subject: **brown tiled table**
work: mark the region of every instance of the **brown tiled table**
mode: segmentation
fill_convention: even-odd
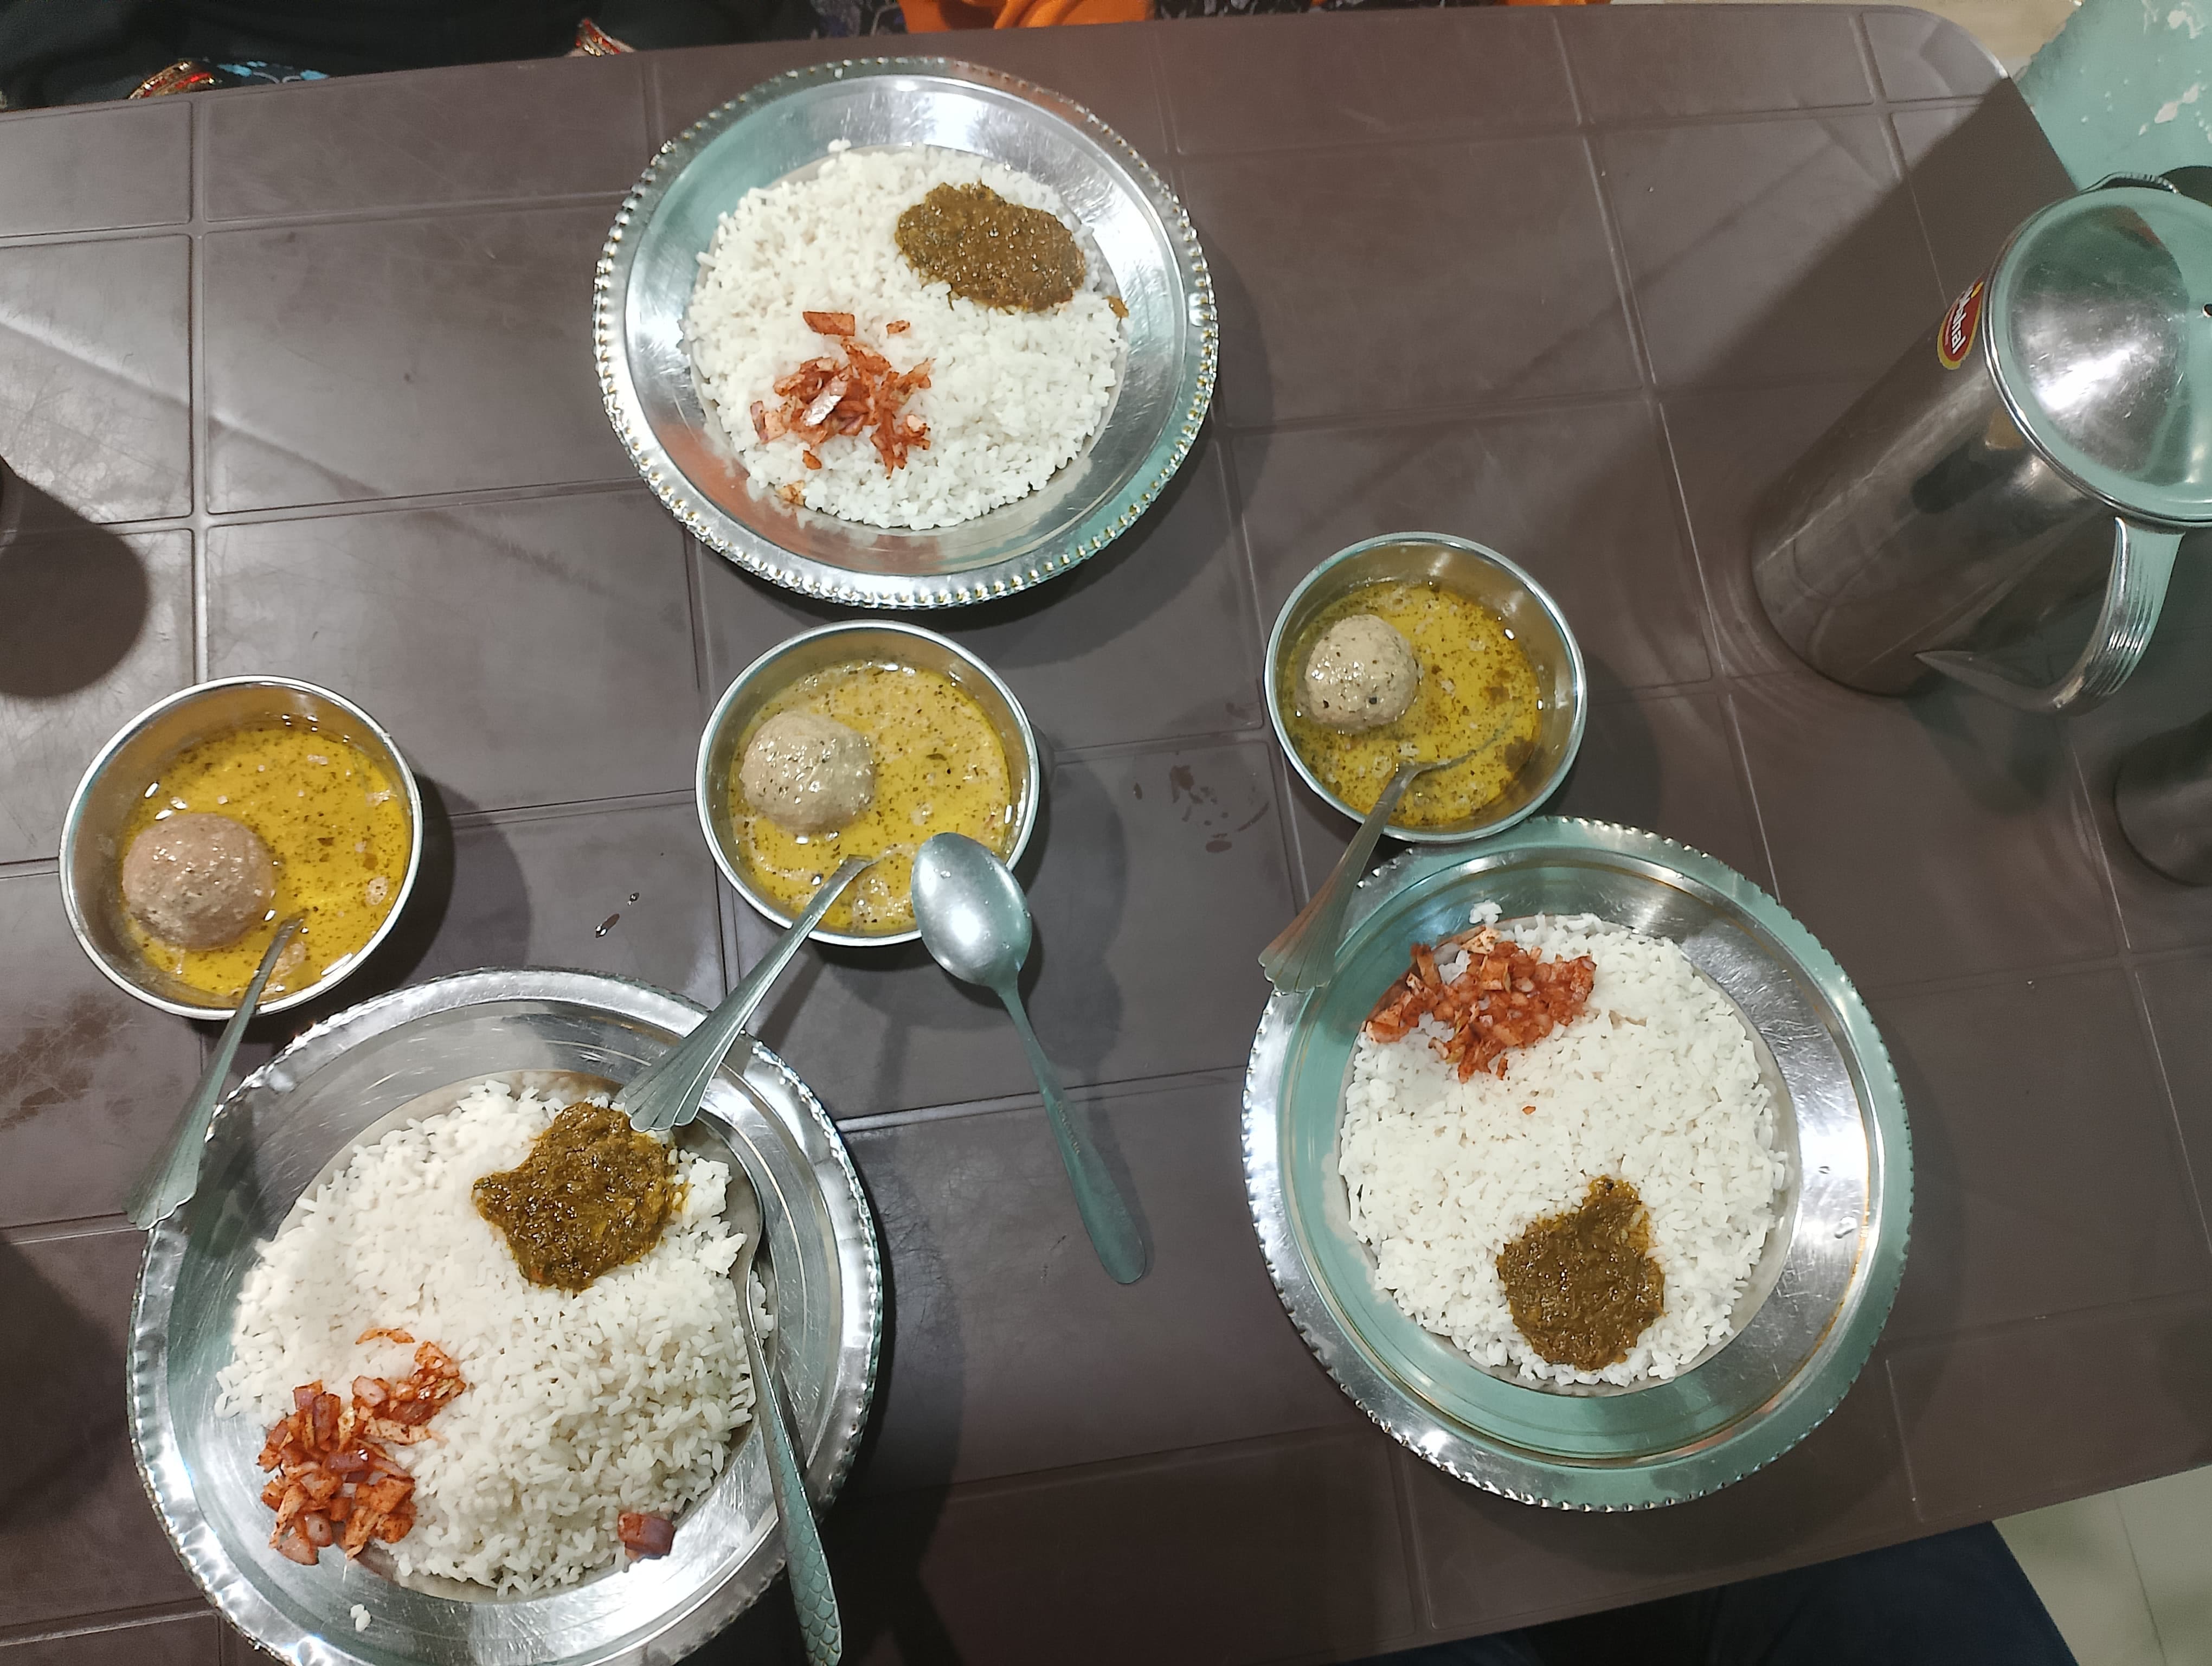
[[[1174,179],[1212,254],[1225,316],[1221,395],[1206,441],[1144,526],[1070,580],[946,623],[1010,677],[1057,757],[1030,882],[1042,926],[1035,1012],[1045,1041],[1100,1106],[1158,1246],[1146,1282],[1113,1287],[1087,1252],[1010,1031],[914,953],[810,959],[764,1026],[844,1122],[881,1219],[895,1312],[876,1427],[830,1534],[856,1661],[1315,1661],[1554,1616],[1832,1556],[2212,1458],[2212,1260],[2191,1164],[2212,1157],[2212,894],[2166,885],[2130,856],[2106,807],[2117,753],[2212,702],[2212,613],[2191,565],[2142,674],[2106,711],[2064,729],[1943,691],[1893,702],[1832,688],[1796,666],[1764,626],[1743,570],[1748,501],[1976,272],[2013,221],[2066,185],[2015,93],[1957,30],[1907,9],[1663,8],[1313,17],[963,37],[958,49],[1090,103]],[[736,667],[823,614],[693,548],[634,480],[603,419],[584,341],[592,259],[617,199],[659,140],[760,78],[831,52],[798,45],[479,69],[0,119],[0,454],[13,465],[0,540],[0,1331],[9,1357],[0,1489],[0,1666],[242,1659],[169,1553],[138,1491],[122,1428],[121,1332],[140,1246],[118,1214],[125,1184],[194,1077],[206,1037],[113,994],[67,938],[52,860],[64,798],[98,741],[143,703],[197,677],[270,670],[337,685],[385,720],[434,787],[438,818],[424,886],[392,949],[347,994],[483,963],[590,965],[714,998],[766,940],[761,922],[717,886],[687,791],[697,727]],[[1909,1274],[1881,1347],[1837,1416],[1771,1469],[1697,1505],[1623,1519],[1533,1511],[1452,1484],[1375,1432],[1316,1368],[1278,1307],[1244,1214],[1237,1157],[1238,1073],[1264,991],[1253,960],[1347,832],[1285,778],[1256,688],[1265,623],[1300,573],[1349,540],[1407,526],[1458,530],[1508,550],[1561,596],[1589,653],[1597,698],[1584,755],[1557,809],[1649,826],[1710,850],[1777,891],[1861,981],[1892,1043],[1911,1105],[1919,1203]],[[780,1598],[707,1652],[749,1661],[790,1648]]]

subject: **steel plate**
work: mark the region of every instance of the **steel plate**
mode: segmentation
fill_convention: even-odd
[[[374,1125],[449,1108],[465,1084],[489,1074],[629,1080],[704,1015],[691,1001],[603,974],[528,969],[467,973],[383,995],[311,1028],[233,1091],[210,1131],[199,1194],[150,1234],[132,1315],[128,1385],[132,1439],[143,1480],[179,1556],[226,1618],[263,1647],[301,1666],[404,1662],[432,1666],[571,1666],[679,1660],[727,1624],[767,1588],[784,1560],[766,1460],[746,1426],[713,1488],[680,1518],[674,1552],[544,1596],[504,1599],[453,1581],[409,1581],[331,1554],[306,1568],[271,1551],[256,1459],[264,1432],[252,1419],[216,1416],[215,1373],[231,1358],[230,1333],[242,1279],[299,1197]],[[820,1104],[790,1068],[757,1040],[718,1076],[684,1143],[726,1161],[739,1152],[761,1197],[777,1322],[769,1354],[788,1395],[811,1492],[826,1505],[845,1478],[872,1394],[881,1336],[882,1267],[872,1219],[843,1144]],[[350,1611],[358,1603],[371,1620],[357,1632]]]
[[[1856,1377],[1887,1319],[1904,1263],[1911,1209],[1911,1152],[1903,1099],[1885,1047],[1855,988],[1828,952],[1771,897],[1717,860],[1651,833],[1595,822],[1539,818],[1475,845],[1410,851],[1364,881],[1330,988],[1271,1000],[1255,1039],[1246,1083],[1243,1129],[1247,1193],[1269,1269],[1294,1322],[1338,1383],[1377,1424],[1439,1469],[1522,1502],[1584,1510],[1633,1510],[1686,1500],[1727,1486],[1790,1450],[1832,1411]],[[1352,1232],[1335,1149],[1338,1119],[1358,1029],[1384,988],[1404,971],[1411,945],[1465,928],[1471,908],[1496,901],[1505,917],[1587,913],[1678,942],[1698,970],[1733,1000],[1759,1037],[1790,1171],[1773,1231],[1735,1314],[1738,1334],[1669,1381],[1622,1388],[1559,1389],[1486,1369],[1405,1315],[1374,1280],[1374,1256]]]
[[[617,214],[597,271],[593,343],[608,415],[643,477],[695,536],[750,572],[801,593],[862,605],[913,609],[971,603],[1029,587],[1080,563],[1130,526],[1170,480],[1193,445],[1212,396],[1218,338],[1210,273],[1187,214],[1167,185],[1124,140],[1079,105],[1010,76],[944,58],[846,60],[774,77],[709,114],[662,148]],[[927,144],[988,156],[1046,181],[1081,222],[1097,283],[1128,307],[1122,375],[1104,423],[1081,453],[1036,492],[957,527],[901,532],[843,521],[755,493],[696,391],[681,323],[717,221],[748,191],[817,165],[839,139],[860,149]]]

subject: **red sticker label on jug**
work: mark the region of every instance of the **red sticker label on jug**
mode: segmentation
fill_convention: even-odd
[[[1939,361],[1945,369],[1957,369],[1963,363],[1975,340],[1982,310],[1985,280],[1978,280],[1950,306],[1939,328],[1936,346]]]

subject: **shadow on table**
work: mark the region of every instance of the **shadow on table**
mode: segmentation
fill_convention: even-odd
[[[1656,828],[1662,809],[1662,766],[1648,714],[1607,661],[1584,646],[1589,716],[1584,739],[1568,772],[1537,814],[1581,816],[1634,827]]]
[[[1142,560],[1147,546],[1189,489],[1196,463],[1217,436],[1210,416],[1184,463],[1133,526],[1072,572],[1008,597],[959,610],[946,623],[956,636],[975,630],[994,633],[986,656],[995,670],[1051,664],[1065,657],[1069,648],[1064,632],[1024,630],[1048,613],[1080,616],[1081,641],[1085,649],[1096,649],[1164,613],[1196,576],[1197,564],[1152,574],[1152,585],[1116,585],[1109,582],[1120,571]]]
[[[1846,228],[1825,258],[1735,337],[1714,368],[1696,376],[1698,388],[1753,388],[1776,380],[1776,363],[1793,362],[1790,341],[1820,328],[1823,314],[1849,303],[1849,287],[1837,274],[1881,270],[1883,253],[1906,227],[1920,230],[1937,272],[1938,290],[1880,362],[1865,365],[1842,379],[1868,388],[1937,320],[1943,301],[1975,274],[1985,271],[2020,221],[2072,189],[2055,159],[2024,154],[2022,147],[2040,143],[2032,119],[2009,88],[2001,86],[1954,126],[1911,156],[1917,131],[1898,124],[1908,150],[1905,177],[1881,203]],[[2064,787],[2063,758],[2051,719],[2021,718],[1931,673],[1906,702],[1978,802],[2005,809]],[[2087,538],[2060,550],[2013,601],[1998,608],[1976,646],[2025,678],[2054,674],[2053,655],[2069,659],[2086,634],[2086,617],[2077,601],[2085,589],[2101,590],[2109,538]],[[1784,459],[1746,500],[1748,514],[1797,458]],[[1640,284],[1649,288],[1655,274],[1639,274]]]
[[[863,1166],[861,1181],[883,1234],[885,1317],[874,1398],[854,1462],[838,1503],[823,1517],[823,1533],[839,1604],[845,1661],[894,1658],[907,1666],[957,1666],[960,1656],[923,1580],[923,1562],[950,1491],[958,1440],[957,1420],[924,1415],[905,1419],[898,1437],[901,1477],[936,1478],[870,1497],[869,1474],[881,1440],[903,1334],[930,1336],[932,1372],[957,1383],[963,1370],[956,1292],[922,1224],[928,1212],[895,1168],[872,1177]],[[797,1666],[805,1657],[787,1582],[779,1579],[729,1630],[690,1657],[695,1666]]]
[[[0,695],[51,699],[90,687],[121,663],[137,642],[147,617],[151,587],[139,557],[122,536],[85,520],[51,496],[15,475],[0,461]]]
[[[15,1339],[38,1366],[14,1372],[9,1422],[12,1438],[0,1444],[0,1567],[11,1560],[10,1538],[51,1532],[56,1524],[82,1518],[86,1500],[111,1490],[102,1483],[114,1464],[130,1462],[123,1394],[124,1362],[115,1345],[65,1293],[50,1283],[21,1247],[0,1237],[0,1334]]]
[[[867,1482],[896,1377],[902,1334],[930,1336],[930,1370],[957,1397],[966,1365],[957,1290],[925,1228],[927,1207],[908,1192],[905,1177],[894,1167],[862,1178],[872,1207],[884,1230],[885,1324],[876,1395],[843,1505],[825,1524],[825,1542],[838,1576],[848,1660],[867,1659],[887,1639],[903,1666],[953,1666],[961,1657],[924,1579],[923,1562],[950,1493],[959,1438],[957,1418],[922,1416],[908,1419],[899,1433],[898,1468],[903,1475],[929,1478],[922,1485],[878,1496],[867,1496]]]

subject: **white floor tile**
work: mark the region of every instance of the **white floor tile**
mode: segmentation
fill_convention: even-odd
[[[2173,1666],[2165,1660],[2117,1499],[2108,1493],[2000,1521],[1999,1529],[2081,1666]]]
[[[2212,1666],[2212,1466],[2145,1483],[2114,1494],[2167,1666]]]

